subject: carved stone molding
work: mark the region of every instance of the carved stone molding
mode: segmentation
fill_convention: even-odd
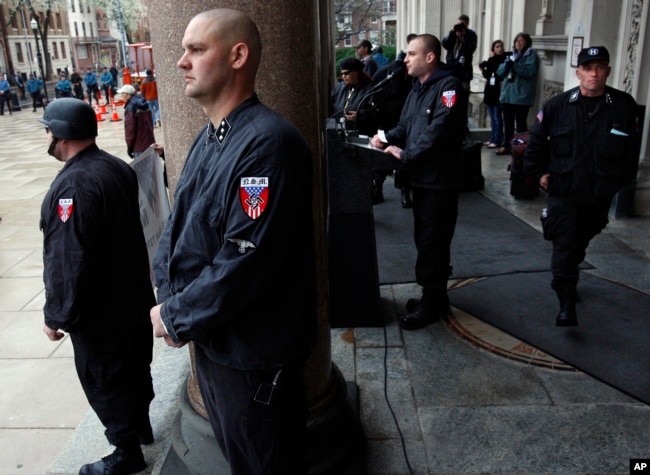
[[[644,0],[632,0],[629,19],[630,30],[628,35],[628,43],[627,43],[625,60],[623,78],[623,89],[629,93],[633,92],[637,62],[638,43],[641,25],[642,16],[644,5]]]
[[[545,80],[543,84],[543,89],[542,93],[543,95],[543,100],[542,104],[546,103],[549,99],[564,92],[564,83],[549,80]]]

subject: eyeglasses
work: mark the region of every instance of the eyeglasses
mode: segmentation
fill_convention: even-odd
[[[344,76],[350,75],[352,71],[341,71],[341,75]]]

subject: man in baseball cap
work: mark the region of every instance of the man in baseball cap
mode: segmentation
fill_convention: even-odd
[[[556,326],[573,327],[578,325],[576,306],[577,298],[577,287],[580,276],[579,266],[585,258],[589,242],[606,227],[612,199],[622,187],[632,185],[636,177],[639,155],[638,107],[633,97],[606,84],[611,71],[609,53],[604,46],[593,46],[581,50],[578,56],[576,74],[579,85],[551,98],[543,106],[531,131],[524,161],[524,174],[538,180],[540,187],[546,190],[547,209],[541,218],[544,238],[553,242],[551,262],[552,277],[551,288],[556,292],[560,306],[556,319]]]

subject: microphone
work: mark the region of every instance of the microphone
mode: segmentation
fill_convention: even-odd
[[[391,80],[394,75],[395,75],[395,71],[389,73],[386,77],[374,85],[371,91],[377,89],[381,87],[386,83]]]

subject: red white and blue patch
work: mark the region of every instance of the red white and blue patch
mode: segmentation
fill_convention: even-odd
[[[268,192],[269,181],[269,177],[242,177],[240,183],[240,201],[244,211],[250,218],[254,220],[260,217],[264,211],[268,203],[269,197],[269,190]]]
[[[444,91],[442,94],[442,102],[446,107],[451,108],[455,105],[457,98],[456,91],[454,90],[447,90],[449,91]]]
[[[59,199],[58,210],[58,214],[61,221],[65,223],[71,217],[73,210],[73,199]]]

